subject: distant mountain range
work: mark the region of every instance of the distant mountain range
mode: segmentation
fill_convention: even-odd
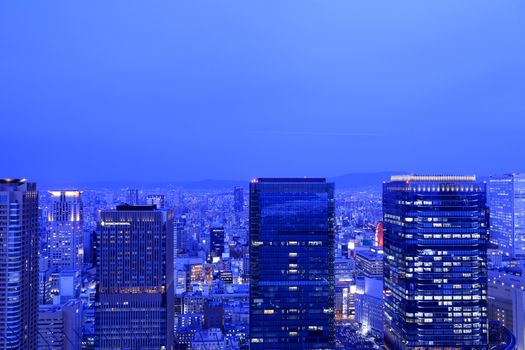
[[[247,187],[250,180],[216,180],[206,179],[198,181],[178,181],[170,182],[166,181],[152,182],[123,181],[107,182],[93,182],[62,184],[57,186],[53,186],[49,184],[42,184],[41,188],[47,189],[54,188],[66,189],[79,188],[123,188],[127,187],[148,188],[178,187],[195,190],[200,189],[230,189],[234,187]],[[337,188],[359,188],[375,186],[381,186],[382,183],[389,180],[391,175],[398,174],[403,174],[406,172],[378,172],[376,173],[353,173],[327,178],[329,182],[334,182]]]

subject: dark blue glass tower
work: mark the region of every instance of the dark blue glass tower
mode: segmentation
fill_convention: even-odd
[[[215,262],[219,259],[221,259],[224,252],[225,232],[223,227],[210,227],[210,240],[208,260],[209,263]]]
[[[250,269],[251,273],[250,296],[250,331],[251,349],[334,349],[334,186],[323,179],[292,178],[286,179],[263,178],[255,180],[250,184]]]
[[[486,186],[471,176],[394,176],[391,181],[383,185],[384,249],[385,343],[389,349],[486,349],[488,341],[487,304],[487,248],[489,217],[486,201]]]

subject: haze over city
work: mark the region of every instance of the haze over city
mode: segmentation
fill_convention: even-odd
[[[1,2],[0,9],[0,115],[4,124],[0,147],[7,150],[0,165],[0,172],[13,177],[28,177],[49,184],[96,181],[193,181],[205,179],[248,180],[257,176],[336,176],[348,173],[404,170],[419,173],[474,173],[483,175],[524,170],[520,156],[525,149],[521,139],[525,124],[525,40],[524,3],[520,1],[398,1],[231,1],[88,2]]]

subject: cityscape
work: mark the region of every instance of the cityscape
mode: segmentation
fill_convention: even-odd
[[[455,0],[424,1],[404,0],[180,0],[0,1],[0,350],[525,350],[525,1]]]
[[[336,190],[338,185],[323,178],[255,178],[241,187],[190,190],[170,185],[164,188],[41,189],[27,179],[0,179],[1,256],[1,349],[417,349],[525,349],[525,335],[523,305],[525,298],[524,261],[525,241],[525,174],[508,174],[480,180],[470,175],[394,175],[377,186]]]

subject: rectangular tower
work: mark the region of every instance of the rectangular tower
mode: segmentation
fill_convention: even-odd
[[[490,222],[491,226],[490,235],[491,242],[497,245],[499,250],[503,253],[504,258],[509,259],[513,258],[525,260],[525,174],[508,174],[499,176],[492,176],[489,181],[488,188],[488,205],[490,209]]]
[[[98,349],[171,349],[173,344],[174,295],[173,284],[173,212],[165,210],[159,210],[152,206],[136,206],[122,205],[113,210],[102,211],[98,228],[97,263],[98,281],[96,300],[96,340]]]
[[[304,178],[261,178],[253,181],[250,185],[250,269],[251,276],[250,291],[250,340],[252,349],[334,349],[334,185],[324,179]]]
[[[63,299],[67,299],[78,296],[80,288],[80,277],[82,269],[84,251],[83,246],[84,223],[83,218],[83,206],[80,191],[49,191],[51,202],[47,220],[49,265],[52,273],[55,286],[59,291],[60,295]],[[58,287],[61,282],[65,288]]]
[[[146,204],[149,205],[156,205],[156,208],[159,209],[164,209],[165,207],[165,196],[161,194],[151,194],[146,196]]]
[[[131,189],[131,188],[127,190],[127,204],[130,205],[138,205],[139,203],[139,190],[137,189]]]
[[[38,300],[38,263],[39,232],[38,225],[38,195],[35,183],[30,183],[23,179],[0,179],[0,349],[35,349],[37,340]]]
[[[234,190],[234,196],[233,200],[234,202],[233,207],[234,205],[234,211],[238,213],[243,211],[244,203],[244,199],[243,188],[241,187],[235,187]]]
[[[221,259],[224,252],[225,232],[223,227],[210,227],[210,240],[208,260],[209,263],[215,262],[219,259]]]
[[[486,203],[486,187],[473,176],[408,176],[392,176],[391,182],[383,184],[384,253],[385,341],[388,349],[486,349],[488,341],[487,304],[487,246],[489,223],[489,215]]]

